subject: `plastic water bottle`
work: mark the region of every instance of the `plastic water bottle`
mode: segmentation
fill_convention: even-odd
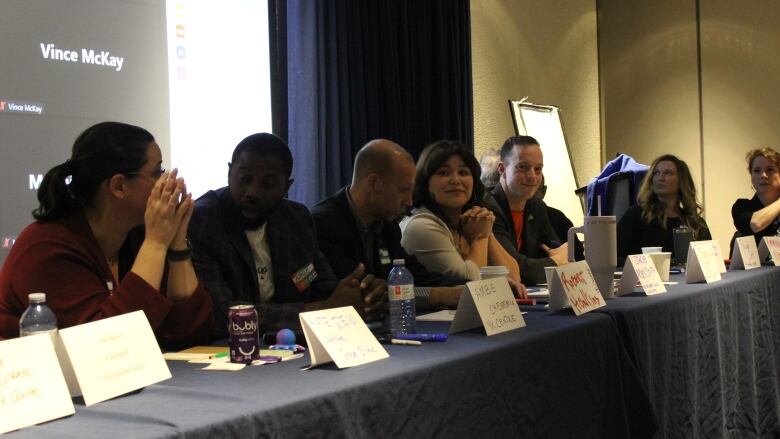
[[[57,329],[57,321],[55,315],[47,305],[45,293],[32,293],[28,295],[29,301],[29,305],[20,318],[20,337],[42,333],[47,333],[50,335],[53,345],[56,341]]]
[[[395,259],[391,270],[387,279],[390,321],[390,331],[393,336],[400,334],[416,333],[416,316],[415,305],[414,282],[411,272],[406,268],[404,259]]]

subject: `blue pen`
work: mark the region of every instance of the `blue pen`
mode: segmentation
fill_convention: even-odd
[[[449,334],[443,333],[418,333],[414,334],[399,334],[394,338],[405,340],[413,340],[425,342],[443,342],[447,340]]]

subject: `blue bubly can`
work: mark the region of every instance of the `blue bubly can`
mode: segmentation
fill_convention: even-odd
[[[240,363],[247,364],[251,363],[255,356],[259,355],[259,335],[258,331],[259,323],[258,315],[253,305],[237,305],[229,307],[228,318],[228,324],[230,355],[230,361],[233,363]]]

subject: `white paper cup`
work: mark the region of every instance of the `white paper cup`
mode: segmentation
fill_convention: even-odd
[[[550,287],[551,289],[553,276],[556,267],[552,266],[548,267],[544,267],[546,279],[546,282],[549,290]]]
[[[662,247],[658,246],[660,247],[642,247],[642,253],[644,254],[657,253],[661,253],[662,251]]]
[[[669,280],[669,274],[672,252],[655,252],[649,254],[659,274],[662,281],[667,283]]]
[[[509,273],[508,269],[504,266],[485,266],[480,269],[480,276],[482,280],[493,278],[502,277],[506,277]]]

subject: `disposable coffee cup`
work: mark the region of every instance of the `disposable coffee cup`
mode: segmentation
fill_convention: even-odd
[[[548,289],[551,288],[553,277],[554,272],[556,267],[552,266],[548,266],[550,267],[544,267],[546,279],[546,284],[547,282]]]
[[[655,267],[658,272],[660,277],[663,282],[669,282],[669,275],[671,260],[672,252],[656,252],[654,253],[649,253]]]
[[[480,276],[482,280],[501,277],[506,277],[509,273],[508,269],[504,266],[485,266],[480,269]]]
[[[643,254],[660,253],[662,252],[663,248],[659,246],[657,247],[642,247],[641,249]]]

